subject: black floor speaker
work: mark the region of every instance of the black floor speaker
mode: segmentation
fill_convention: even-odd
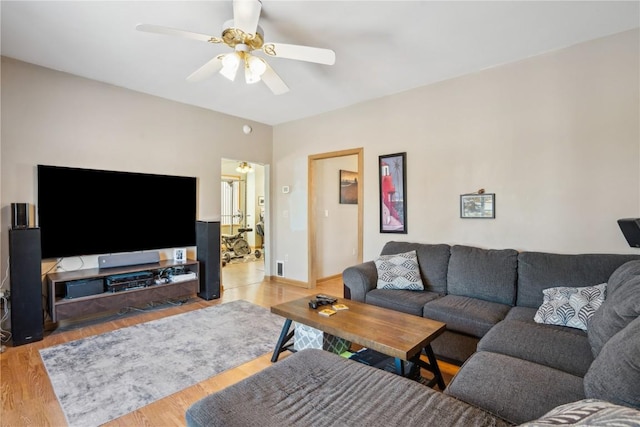
[[[216,299],[220,298],[221,270],[220,241],[220,222],[196,221],[196,233],[197,259],[199,262],[199,278],[200,286],[198,296],[206,300]]]
[[[42,294],[40,228],[9,229],[10,281],[11,285],[10,289],[11,327],[13,345],[16,346],[42,340],[44,332],[43,299]]]

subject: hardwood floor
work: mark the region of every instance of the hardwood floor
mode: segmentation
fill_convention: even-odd
[[[246,300],[265,307],[294,299],[319,293],[343,296],[341,278],[320,282],[316,289],[307,289],[267,281],[239,286],[226,286],[221,298],[217,300],[207,301],[195,297],[186,304],[141,312],[134,312],[119,316],[112,315],[98,319],[85,319],[80,322],[60,324],[58,329],[46,332],[43,341],[16,347],[7,346],[6,351],[0,355],[0,393],[2,400],[1,425],[9,427],[24,426],[65,426],[66,421],[48,378],[46,370],[39,355],[40,349],[164,317],[240,299]],[[185,426],[184,413],[191,404],[210,393],[220,390],[271,365],[271,352],[243,365],[220,374],[105,424],[105,426]],[[441,362],[440,366],[447,384],[457,371],[456,366]],[[247,274],[238,269],[238,275]],[[224,274],[233,274],[231,269]]]

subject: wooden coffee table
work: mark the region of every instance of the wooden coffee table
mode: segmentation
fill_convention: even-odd
[[[337,302],[348,306],[349,310],[340,310],[328,318],[317,314],[323,308],[328,308],[332,306],[321,306],[317,309],[310,308],[308,304],[310,298],[306,297],[276,305],[271,307],[271,312],[280,315],[286,319],[271,360],[276,363],[280,353],[286,350],[292,351],[292,344],[288,342],[293,338],[294,332],[291,328],[292,320],[395,358],[397,373],[404,376],[404,361],[410,361],[433,373],[435,378],[427,385],[437,384],[442,391],[446,387],[430,343],[437,337],[444,332],[446,325],[441,322],[360,302],[338,298]],[[419,359],[423,348],[429,362]]]

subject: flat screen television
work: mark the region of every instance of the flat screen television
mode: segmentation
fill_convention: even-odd
[[[196,177],[189,177],[75,168],[44,165],[37,165],[37,200],[38,224],[40,228],[42,257],[46,259],[74,256],[117,253],[191,246],[195,246],[196,200]]]

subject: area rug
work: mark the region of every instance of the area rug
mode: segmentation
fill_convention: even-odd
[[[265,308],[245,301],[239,300],[164,318],[40,350],[40,354],[48,373],[55,393],[70,426],[97,426],[140,408],[146,405],[274,350],[284,319]]]

